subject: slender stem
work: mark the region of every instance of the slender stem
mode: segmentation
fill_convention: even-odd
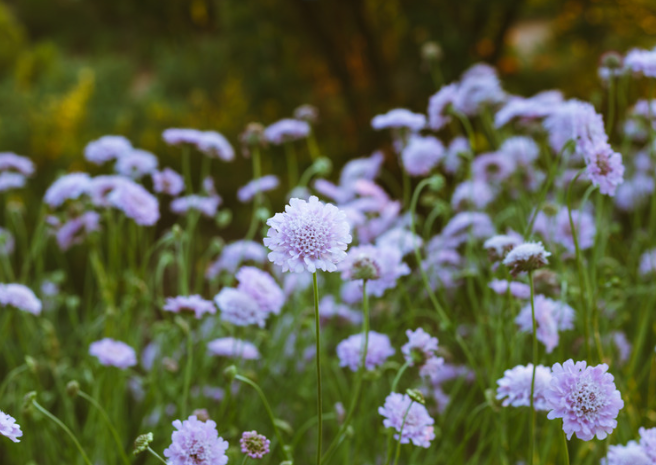
[[[321,354],[320,331],[319,299],[318,292],[317,274],[316,271],[313,275],[314,298],[315,314],[316,349],[317,391],[318,425],[317,454],[317,465],[321,465],[322,433],[323,435],[322,412],[322,393],[321,370]]]
[[[450,111],[454,115],[459,119],[463,126],[467,135],[470,145],[471,150],[474,152],[476,147],[475,140],[475,135],[468,117],[461,112],[452,108]]]
[[[409,405],[409,406],[404,415],[401,427],[399,433],[399,439],[397,445],[395,456],[394,465],[396,465],[398,461],[400,454],[401,445],[403,429],[406,422],[407,417],[414,402],[412,399]],[[388,455],[387,465],[389,465],[389,461],[390,457]]]
[[[158,454],[150,447],[147,447],[147,450],[160,461],[165,464],[168,465],[168,463]]]
[[[241,465],[245,465],[249,457],[248,455],[245,455],[241,463]]]
[[[563,451],[564,465],[570,465],[567,436],[564,430],[563,429],[561,437],[563,438]]]
[[[530,430],[531,441],[530,446],[529,464],[532,465],[534,463],[536,414],[534,406],[534,394],[536,370],[538,359],[537,328],[535,316],[533,272],[529,271],[529,276],[531,299],[532,331],[532,359],[533,365],[531,385],[530,400],[531,417]]]
[[[401,378],[404,373],[410,365],[410,361],[406,361],[401,367],[397,373],[393,381],[391,389],[391,392],[396,392],[396,389]]]
[[[189,393],[191,378],[193,359],[193,355],[192,332],[190,327],[187,333],[187,361],[185,369],[184,383],[183,388],[183,393],[181,401],[181,406],[182,418],[186,418],[188,397]]]
[[[310,154],[313,161],[315,161],[321,157],[320,151],[313,131],[311,130],[308,135],[307,140],[308,150]]]
[[[78,395],[86,400],[90,403],[100,412],[110,431],[115,441],[120,453],[122,459],[125,464],[129,465],[129,460],[125,452],[124,447],[115,428],[109,418],[104,408],[93,398],[84,392],[79,390]]]
[[[64,430],[74,443],[87,465],[92,465],[92,463],[78,441],[76,437],[68,427],[55,416],[48,411],[39,404],[36,399],[32,399],[32,403],[35,408],[58,425],[58,426]]]

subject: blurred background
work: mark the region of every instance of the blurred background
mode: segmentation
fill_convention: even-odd
[[[348,158],[368,154],[380,145],[387,135],[372,131],[368,122],[376,114],[398,106],[425,113],[428,97],[437,90],[423,51],[439,52],[439,68],[443,81],[455,80],[466,67],[481,60],[496,66],[507,91],[525,95],[552,88],[561,88],[568,98],[574,96],[594,101],[603,95],[596,75],[597,59],[605,50],[625,51],[633,46],[653,47],[656,41],[656,3],[652,0],[285,0],[1,0],[0,5],[0,102],[0,151],[12,151],[36,160],[40,176],[30,187],[42,192],[60,169],[87,169],[81,153],[87,142],[105,134],[125,134],[135,145],[171,159],[176,152],[161,142],[161,131],[171,126],[218,130],[238,146],[238,136],[248,122],[257,121],[267,124],[291,115],[295,107],[306,102],[318,107],[321,117],[316,132],[324,154],[329,154],[338,168]],[[249,180],[250,165],[242,159],[244,178],[219,180],[219,190],[232,190]]]

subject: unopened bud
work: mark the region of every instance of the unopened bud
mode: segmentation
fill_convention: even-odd
[[[355,259],[352,266],[351,275],[352,279],[356,279],[373,280],[379,279],[380,275],[380,270],[378,264],[368,256],[362,256]]]
[[[423,44],[421,50],[421,54],[423,59],[428,62],[438,61],[442,59],[443,53],[441,46],[437,42],[433,41],[428,41]]]
[[[226,368],[225,368],[223,372],[224,376],[229,380],[227,381],[232,381],[236,376],[238,373],[237,367],[235,365],[231,365]]]
[[[262,146],[266,144],[266,139],[264,133],[264,127],[262,124],[255,122],[248,124],[245,129],[243,133],[241,134],[240,139],[243,145],[251,147],[254,146]]]
[[[419,403],[423,405],[425,404],[425,400],[423,394],[419,391],[415,389],[406,389],[406,394],[415,402]]]
[[[231,210],[227,209],[223,209],[219,211],[215,218],[215,222],[218,228],[223,228],[229,226],[232,220],[232,214]]]
[[[208,411],[205,409],[196,409],[193,411],[193,415],[195,415],[199,421],[204,422],[208,421],[210,418]]]
[[[294,110],[294,118],[305,121],[309,123],[315,123],[318,119],[318,109],[314,106],[309,104],[305,104],[300,106]]]
[[[78,382],[76,380],[72,380],[67,383],[66,390],[68,396],[74,398],[77,396],[80,390],[80,386]]]
[[[177,361],[176,360],[169,357],[164,357],[162,360],[163,367],[168,371],[172,373],[176,373],[179,369],[179,366]]]
[[[332,170],[332,164],[331,160],[325,157],[321,157],[316,160],[313,165],[315,171],[318,175],[322,176],[326,176],[330,174]]]
[[[149,432],[150,433],[143,434],[137,437],[134,442],[133,453],[134,455],[138,455],[139,453],[143,452],[148,449],[150,444],[153,440],[153,434]]]

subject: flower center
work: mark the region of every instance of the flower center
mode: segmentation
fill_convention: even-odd
[[[577,384],[569,397],[576,415],[580,417],[594,414],[604,405],[605,397],[604,393],[600,390],[599,386],[584,379],[582,379]]]
[[[601,175],[605,176],[611,171],[609,161],[607,156],[601,154],[596,158],[596,163],[600,171]]]
[[[319,219],[312,218],[291,226],[292,227],[290,245],[302,255],[306,255],[315,256],[319,255],[325,251],[328,236],[327,232],[320,223],[318,226]]]

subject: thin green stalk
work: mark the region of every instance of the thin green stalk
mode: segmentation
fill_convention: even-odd
[[[319,298],[318,291],[317,274],[316,271],[313,275],[314,298],[315,314],[316,349],[316,358],[317,386],[318,429],[317,450],[317,465],[321,465],[322,434],[323,436],[322,404],[322,393],[321,370],[321,354],[320,331]]]
[[[181,400],[181,406],[182,418],[186,418],[187,408],[187,404],[191,379],[192,368],[193,360],[193,350],[192,331],[190,327],[187,332],[187,360],[185,368],[185,374],[184,379],[183,392]]]
[[[92,465],[92,463],[83,449],[80,444],[76,437],[68,427],[55,416],[48,411],[39,404],[36,399],[32,399],[32,404],[37,410],[57,424],[60,428],[64,430],[74,443],[76,447],[82,456],[87,465]]]
[[[241,463],[241,465],[245,465],[247,461],[249,456],[247,455],[245,455]]]
[[[406,361],[401,367],[397,373],[393,381],[391,389],[391,392],[396,392],[396,389],[401,378],[404,373],[410,365],[410,361]]]
[[[567,436],[564,430],[563,430],[561,436],[563,440],[563,451],[564,465],[570,465]]]
[[[397,445],[395,456],[394,465],[395,465],[399,462],[398,461],[400,454],[401,445],[403,429],[406,422],[407,417],[414,402],[412,399],[409,405],[409,406],[404,415],[401,427],[399,433],[399,439]],[[388,456],[387,465],[389,465],[389,457]]]
[[[2,398],[4,391],[11,381],[12,379],[28,369],[28,367],[25,363],[11,370],[5,377],[3,381],[0,385],[0,398]]]
[[[296,152],[292,142],[287,142],[284,144],[285,150],[286,160],[288,175],[288,181],[289,191],[293,190],[297,186],[298,180],[298,169]]]
[[[528,271],[531,297],[532,332],[532,361],[533,365],[531,385],[530,400],[531,417],[530,426],[530,433],[531,439],[530,446],[529,463],[530,465],[534,464],[535,446],[536,412],[534,406],[534,393],[536,369],[538,361],[537,328],[535,315],[534,294],[534,290],[533,271]]]
[[[146,450],[148,451],[161,462],[165,464],[166,465],[168,465],[168,463],[158,454],[150,447],[146,447],[148,448]]]
[[[131,464],[126,454],[122,443],[116,430],[103,407],[93,398],[84,392],[79,390],[78,395],[93,405],[100,412],[110,431],[115,441],[123,462],[127,465]]]
[[[461,112],[453,108],[449,111],[460,121],[464,128],[468,138],[472,152],[475,152],[476,145],[475,136],[474,132],[468,117]]]
[[[313,131],[312,129],[308,135],[307,140],[308,150],[310,154],[312,160],[315,161],[321,157],[321,154]]]

